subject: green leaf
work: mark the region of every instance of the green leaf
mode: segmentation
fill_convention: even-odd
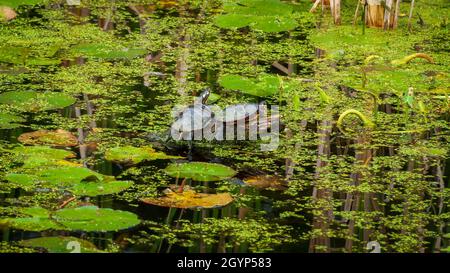
[[[12,114],[4,112],[0,112],[0,129],[11,129],[23,126],[22,125],[18,123],[26,121],[25,120],[25,119],[19,116]]]
[[[7,6],[12,8],[16,8],[20,6],[21,5],[35,5],[43,2],[41,1],[43,0],[0,0],[0,6]]]
[[[177,156],[171,156],[166,154],[162,152],[157,152],[151,147],[141,147],[125,146],[117,147],[108,149],[105,154],[106,160],[124,163],[130,163],[137,164],[145,160],[171,159],[178,159],[183,157]]]
[[[10,173],[5,175],[5,179],[9,182],[17,186],[26,190],[34,188],[35,184],[35,183],[38,179],[38,177],[33,175],[25,174]]]
[[[84,44],[75,46],[72,50],[76,56],[80,56],[96,58],[103,59],[132,59],[146,54],[148,52],[144,49],[132,48],[115,48],[102,44]]]
[[[237,75],[224,75],[219,78],[219,84],[225,88],[231,90],[238,90],[246,92],[250,92],[254,90],[255,89],[255,85],[253,81],[245,77]]]
[[[273,95],[277,93],[280,87],[280,79],[276,76],[266,74],[262,74],[258,79],[254,80],[241,76],[235,75],[225,75],[219,78],[219,84],[227,89],[240,91],[246,94],[261,97],[267,97]]]
[[[104,176],[91,170],[87,168],[81,167],[55,167],[57,168],[52,168],[40,170],[36,172],[36,176],[37,175],[40,182],[50,184],[48,185],[63,186],[72,186],[83,181],[102,181]]]
[[[211,104],[216,102],[221,99],[221,96],[215,93],[211,93],[208,98],[207,103]]]
[[[222,28],[229,29],[233,29],[245,27],[250,25],[250,24],[255,18],[252,16],[240,14],[225,14],[221,15],[218,15],[214,20],[215,24],[220,27]]]
[[[266,32],[279,32],[291,30],[297,27],[298,24],[296,20],[292,18],[288,17],[263,16],[256,17],[251,26],[255,29]]]
[[[60,149],[56,149],[45,146],[21,146],[19,147],[15,147],[11,152],[24,159],[33,158],[40,158],[60,160],[68,158],[76,157],[74,153],[70,151]]]
[[[18,210],[22,213],[32,217],[14,218],[6,218],[7,222],[10,227],[17,229],[29,231],[43,231],[51,229],[60,229],[61,227],[56,223],[49,218],[50,212],[44,208],[36,207],[32,207],[28,208],[23,208]]]
[[[214,163],[194,162],[184,163],[171,164],[164,170],[167,174],[173,177],[182,178],[188,178],[192,179],[196,181],[201,181],[205,182],[210,181],[217,181],[222,180],[233,177],[236,173],[234,170],[224,165]]]
[[[87,206],[83,207],[58,210],[54,214],[54,219],[68,228],[72,230],[77,230],[91,232],[99,232],[116,231],[129,228],[137,225],[141,222],[136,215],[130,212],[115,210],[104,208],[100,208],[93,206]]]
[[[249,26],[254,29],[266,32],[276,32],[287,31],[295,28],[298,24],[296,20],[292,18],[293,7],[278,0],[242,0],[235,3],[224,3],[224,10],[227,14],[218,15],[214,21],[216,25],[222,28],[233,29]]]
[[[76,99],[68,95],[62,93],[54,92],[50,92],[40,93],[33,91],[11,91],[0,94],[0,104],[7,104],[12,106],[22,111],[30,111],[34,112],[41,111],[58,109],[66,107],[71,105],[75,103]]]
[[[69,237],[57,236],[55,237],[43,237],[26,240],[20,241],[19,245],[26,247],[37,248],[42,248],[46,249],[50,253],[70,253],[73,251],[70,247],[70,243],[73,242],[80,244],[80,253],[100,253],[103,251],[98,250],[96,246],[91,242],[74,237]]]
[[[109,182],[82,182],[75,185],[69,190],[74,194],[80,196],[91,196],[91,197],[95,196],[113,194],[118,193],[132,186],[134,182],[128,181],[113,181]]]
[[[29,218],[12,218],[8,219],[8,222],[11,227],[16,229],[28,231],[33,231],[38,232],[53,229],[58,230],[62,230],[61,226],[60,226],[56,223],[50,219],[45,218],[31,217]]]

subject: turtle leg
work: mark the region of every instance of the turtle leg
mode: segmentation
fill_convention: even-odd
[[[188,161],[191,162],[193,160],[192,155],[193,145],[193,141],[191,140],[189,140],[187,141],[188,145]]]

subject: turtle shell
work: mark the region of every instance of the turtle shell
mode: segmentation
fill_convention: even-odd
[[[199,106],[194,106],[186,108],[179,116],[179,117],[171,126],[172,130],[177,131],[183,133],[187,133],[203,129],[210,125],[213,121],[213,117],[211,109],[205,105]]]
[[[236,105],[231,105],[225,108],[220,114],[216,115],[216,119],[222,122],[227,123],[231,123],[248,118],[249,117],[256,114],[258,111],[258,104],[234,104]]]

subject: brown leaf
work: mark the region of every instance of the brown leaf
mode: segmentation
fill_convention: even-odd
[[[78,140],[73,134],[69,132],[64,130],[59,129],[55,131],[42,130],[34,131],[36,132],[25,133],[19,136],[18,140],[22,143],[30,145],[44,145],[60,147],[72,147],[78,145]]]

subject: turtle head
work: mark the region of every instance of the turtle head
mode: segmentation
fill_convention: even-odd
[[[211,92],[210,88],[207,88],[203,89],[203,90],[198,98],[199,102],[203,103],[201,104],[206,104],[207,101],[209,96],[211,93]]]

